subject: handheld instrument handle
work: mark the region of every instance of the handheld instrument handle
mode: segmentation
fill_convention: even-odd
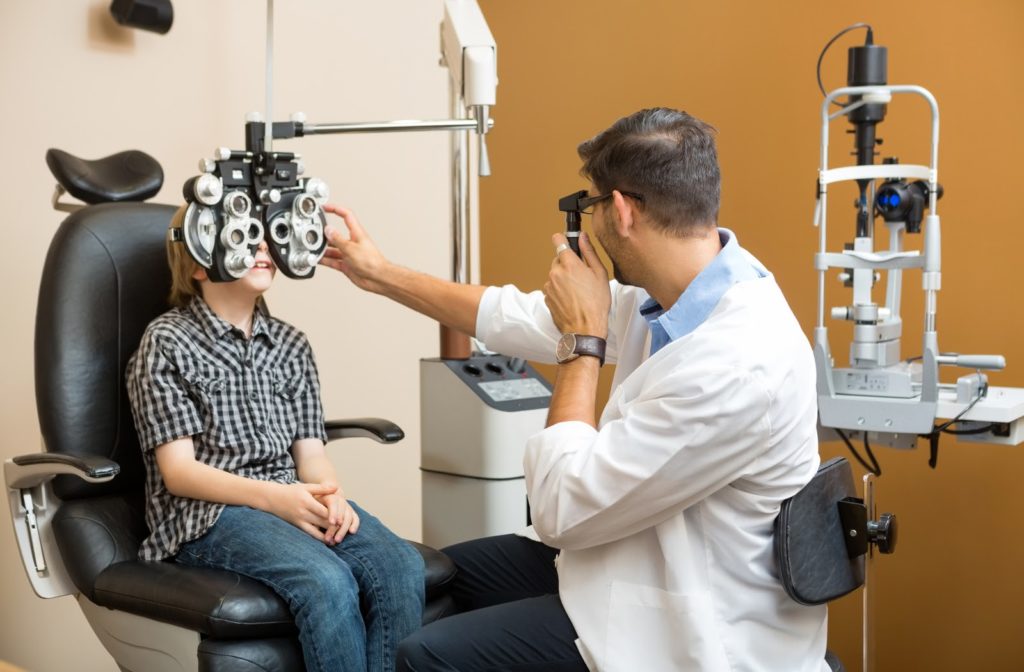
[[[579,245],[579,239],[580,231],[577,223],[576,229],[568,228],[566,233],[567,241],[571,249],[578,257],[582,258],[582,254]]]
[[[1000,355],[941,355],[937,358],[939,364],[950,365],[967,368],[986,370],[1000,370],[1004,369],[1006,365],[1004,357]]]

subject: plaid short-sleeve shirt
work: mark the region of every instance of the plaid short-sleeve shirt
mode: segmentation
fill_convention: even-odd
[[[326,439],[317,370],[310,346],[302,331],[256,310],[250,338],[218,316],[198,297],[185,309],[172,309],[148,325],[137,351],[127,365],[127,388],[146,469],[147,523],[151,534],[140,547],[141,560],[160,560],[176,554],[181,544],[204,534],[216,522],[224,505],[174,496],[166,489],[156,461],[155,448],[184,436],[193,438],[196,460],[237,475],[260,480],[290,483],[298,481],[290,449],[294,441],[305,438]]]

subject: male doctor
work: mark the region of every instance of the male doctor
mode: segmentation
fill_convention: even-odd
[[[485,342],[488,348],[510,355],[559,364],[546,428],[528,440],[525,456],[526,485],[538,541],[514,534],[473,541],[445,549],[459,567],[454,594],[463,612],[429,625],[400,644],[398,669],[416,671],[527,670],[820,672],[825,669],[826,609],[799,605],[785,595],[774,561],[772,527],[781,503],[809,481],[818,467],[814,365],[809,345],[772,275],[741,246],[735,233],[717,226],[721,181],[712,127],[684,112],[660,108],[633,113],[579,146],[583,175],[591,181],[592,232],[613,263],[614,279],[610,283],[589,236],[580,237],[581,259],[572,252],[561,234],[554,235],[555,257],[544,290],[526,294],[512,286],[486,288],[449,282],[396,266],[382,256],[350,210],[328,206],[345,220],[349,238],[332,228],[324,264],[343,272],[357,287],[384,295]],[[606,362],[617,364],[610,399],[599,416],[595,407],[599,368]]]

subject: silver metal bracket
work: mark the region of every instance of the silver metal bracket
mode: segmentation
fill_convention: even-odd
[[[26,512],[25,520],[35,568],[38,573],[42,573],[46,571],[46,565],[39,533],[37,519],[34,511],[35,507],[34,501],[31,490],[26,488],[19,491],[22,505]]]
[[[86,207],[86,204],[78,203],[63,202],[58,199],[67,192],[62,185],[58,184],[55,187],[51,200],[51,204],[54,210],[72,213],[82,209]]]

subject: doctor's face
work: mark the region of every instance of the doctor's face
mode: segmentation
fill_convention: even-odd
[[[617,232],[615,226],[618,220],[618,215],[610,198],[595,205],[592,220],[592,226],[595,236],[612,263],[613,276],[621,285],[637,285],[630,271],[632,267],[632,260],[624,242]],[[598,193],[593,186],[589,192],[593,194]]]

